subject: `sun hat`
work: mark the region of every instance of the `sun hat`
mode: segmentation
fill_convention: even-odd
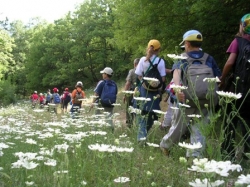
[[[78,81],[75,86],[76,87],[81,87],[82,88],[83,87],[83,83],[80,81]]]
[[[244,33],[249,34],[250,34],[250,14],[248,14],[244,15],[241,19],[241,21]]]
[[[65,88],[65,91],[68,91],[68,88]]]
[[[156,50],[160,48],[161,46],[160,42],[158,40],[154,39],[153,39],[151,40],[150,40],[148,44],[148,48],[152,46],[153,46],[154,50]]]
[[[113,73],[113,70],[109,67],[104,68],[102,71],[99,72],[103,74],[104,73],[110,75],[114,74]]]
[[[199,31],[195,30],[190,30],[186,32],[183,36],[183,41],[178,45],[182,45],[184,41],[201,41],[203,40],[202,35]]]

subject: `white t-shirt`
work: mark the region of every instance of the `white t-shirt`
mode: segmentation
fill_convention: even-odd
[[[146,57],[142,57],[139,62],[136,68],[135,73],[139,76],[143,76],[143,71],[145,74],[147,70],[150,65],[149,61],[145,61]],[[157,67],[159,72],[162,77],[166,76],[165,63],[166,62],[162,59],[161,59]],[[154,54],[150,59],[153,64],[157,64],[159,60],[159,57],[156,57]],[[155,58],[155,60],[153,59]],[[153,61],[154,60],[154,63]]]

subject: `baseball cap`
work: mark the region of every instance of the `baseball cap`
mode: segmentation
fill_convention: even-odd
[[[155,47],[154,48],[154,50],[156,50],[160,48],[161,46],[160,42],[158,40],[154,39],[150,40],[148,44],[148,48],[151,46]]]
[[[75,86],[76,87],[83,87],[83,83],[80,81],[78,81]]]
[[[56,87],[54,88],[53,89],[54,92],[58,92],[58,90]]]
[[[183,36],[183,41],[178,45],[182,45],[184,41],[201,41],[203,40],[202,35],[199,31],[195,30],[190,30],[186,32]]]
[[[241,21],[243,28],[244,33],[249,34],[250,34],[250,14],[248,14],[244,15],[241,19]]]
[[[109,67],[104,68],[101,72],[100,70],[100,73],[104,73],[110,75],[114,74],[113,73],[113,70]]]

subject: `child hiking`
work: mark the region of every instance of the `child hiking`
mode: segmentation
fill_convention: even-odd
[[[78,81],[75,86],[76,89],[74,89],[71,95],[72,97],[72,107],[70,111],[73,119],[75,117],[74,113],[78,112],[78,109],[80,109],[82,105],[82,100],[85,99],[85,92],[81,89],[83,89],[83,83],[80,81]]]
[[[104,108],[104,112],[108,112],[107,119],[106,121],[111,125],[112,131],[114,130],[113,119],[112,121],[113,110],[114,106],[113,105],[116,101],[116,100],[118,89],[116,84],[111,78],[113,74],[113,70],[109,67],[107,67],[103,69],[105,70],[100,71],[100,72],[102,75],[103,80],[99,81],[95,89],[94,90],[94,95],[98,98],[93,99],[93,103],[91,107],[93,107],[95,103]],[[96,114],[100,114],[100,110],[96,110]]]

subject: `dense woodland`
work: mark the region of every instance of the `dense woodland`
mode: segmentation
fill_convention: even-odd
[[[179,52],[179,44],[182,40],[183,34],[190,29],[197,29],[203,34],[204,40],[202,49],[215,57],[214,58],[222,69],[227,57],[226,50],[238,30],[240,18],[245,14],[250,12],[249,2],[245,0],[168,0],[170,1],[157,0],[153,1],[149,0],[88,0],[81,3],[73,12],[69,12],[63,17],[52,24],[38,18],[31,19],[29,24],[26,25],[20,21],[9,22],[8,18],[1,20],[0,37],[0,73],[0,100],[1,104],[7,104],[14,101],[15,96],[27,96],[34,90],[38,90],[38,92],[44,92],[49,88],[57,87],[61,90],[65,87],[73,88],[76,82],[79,80],[83,81],[85,88],[93,87],[100,78],[100,70],[107,66],[111,67],[115,70],[114,81],[124,80],[128,70],[132,68],[133,59],[144,55],[147,42],[151,39],[157,39],[161,42],[162,46],[161,56],[166,60],[166,67],[171,68],[173,62],[167,58],[167,54]]]

